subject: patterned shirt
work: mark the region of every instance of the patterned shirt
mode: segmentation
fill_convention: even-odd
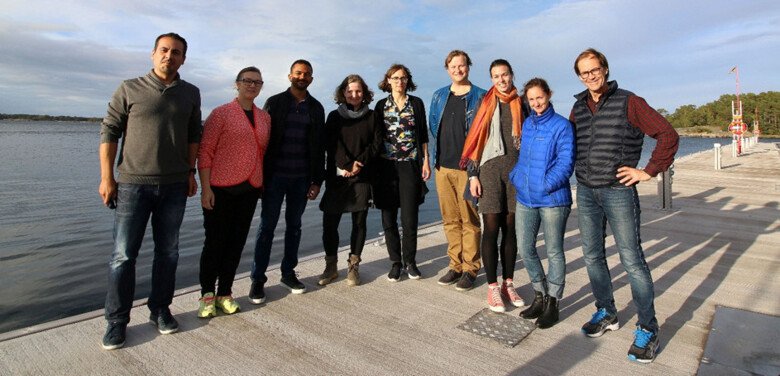
[[[407,100],[403,108],[399,109],[393,100],[392,94],[386,100],[384,111],[384,123],[386,131],[384,142],[385,150],[381,157],[388,159],[402,161],[416,160],[417,155],[414,112],[409,100]]]

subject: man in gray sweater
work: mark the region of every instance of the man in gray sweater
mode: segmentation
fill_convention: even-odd
[[[105,205],[116,209],[114,227],[114,247],[109,266],[108,291],[105,306],[105,316],[108,323],[102,346],[108,350],[119,348],[124,345],[135,290],[135,263],[150,215],[154,242],[154,257],[152,271],[152,287],[148,302],[151,323],[156,326],[161,334],[169,334],[178,331],[178,324],[168,308],[172,301],[175,285],[175,275],[178,259],[178,239],[187,199],[197,193],[197,183],[194,176],[196,158],[201,135],[200,93],[197,87],[180,79],[178,69],[185,62],[187,46],[185,39],[173,32],[157,37],[151,57],[153,68],[147,75],[122,82],[110,101],[107,114],[102,123],[99,153],[101,170],[100,194]],[[114,178],[114,163],[117,159],[118,179]],[[120,138],[122,142],[121,152],[117,153]]]

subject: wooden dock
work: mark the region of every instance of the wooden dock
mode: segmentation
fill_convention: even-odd
[[[237,279],[234,290],[244,311],[203,321],[196,317],[198,290],[177,295],[171,308],[182,329],[174,335],[160,335],[147,321],[148,312],[145,307],[134,308],[125,347],[114,351],[102,351],[100,344],[105,327],[101,311],[0,336],[0,375],[76,374],[99,375],[216,374],[238,375],[277,374],[329,375],[334,374],[371,375],[409,374],[422,375],[482,375],[511,374],[530,375],[587,374],[610,375],[689,375],[697,372],[716,305],[727,306],[776,316],[780,315],[780,144],[762,143],[751,148],[737,159],[724,148],[722,170],[714,172],[712,151],[685,157],[675,164],[673,211],[657,210],[655,181],[640,184],[643,246],[655,281],[657,314],[663,348],[654,363],[643,365],[626,360],[636,318],[627,278],[618,259],[612,237],[607,238],[608,253],[622,329],[595,339],[584,338],[579,329],[595,310],[583,260],[575,206],[566,231],[567,284],[561,306],[562,322],[548,330],[535,330],[513,349],[456,327],[486,306],[486,281],[481,273],[473,290],[464,293],[435,283],[447,269],[446,242],[440,225],[420,230],[418,260],[424,279],[390,283],[385,279],[389,266],[384,246],[366,245],[360,270],[364,285],[351,288],[345,284],[346,253],[340,253],[341,279],[322,289],[315,282],[325,263],[320,256],[301,261],[298,274],[309,289],[305,295],[291,295],[278,284],[278,268],[269,272],[268,303],[254,307],[246,298],[250,282],[248,278]],[[521,295],[529,301],[533,295],[522,261],[518,261],[514,277]],[[778,359],[780,351],[774,342],[764,346]],[[517,315],[520,309],[510,309],[506,314]]]

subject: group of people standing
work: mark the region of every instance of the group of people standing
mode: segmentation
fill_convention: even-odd
[[[201,130],[200,94],[197,88],[179,78],[178,69],[186,58],[187,42],[175,32],[158,36],[152,52],[153,70],[145,76],[123,82],[112,98],[101,129],[101,195],[105,204],[116,209],[113,250],[110,266],[104,349],[123,347],[135,285],[135,262],[148,220],[151,216],[155,244],[149,319],[163,335],[177,331],[179,326],[169,309],[173,295],[178,254],[178,235],[187,197],[198,192],[194,175],[199,172],[205,233],[200,265],[201,296],[197,316],[204,318],[240,311],[231,289],[258,200],[262,205],[248,299],[255,305],[265,302],[266,274],[275,231],[285,202],[284,254],[281,265],[281,285],[298,295],[307,288],[296,276],[302,217],[307,201],[318,198],[323,181],[326,185],[321,202],[325,267],[317,283],[324,286],[338,279],[338,227],[344,213],[351,213],[352,225],[346,277],[347,285],[360,285],[359,265],[366,236],[366,218],[370,206],[380,209],[390,263],[388,281],[422,278],[416,263],[418,212],[428,190],[426,183],[434,170],[450,265],[438,282],[464,292],[473,288],[479,270],[484,267],[487,283],[487,305],[492,311],[505,312],[505,303],[524,308],[519,314],[543,329],[556,325],[565,284],[566,265],[563,243],[572,203],[571,176],[576,170],[578,215],[583,250],[597,311],[581,330],[592,338],[619,327],[604,243],[607,222],[615,237],[620,258],[627,271],[639,319],[628,357],[639,362],[652,362],[658,347],[658,324],[655,317],[653,283],[639,240],[640,210],[636,185],[671,166],[679,138],[667,121],[639,97],[609,81],[607,57],[593,49],[584,50],[575,60],[574,71],[586,88],[577,98],[568,119],[556,113],[551,103],[552,91],[545,79],[533,78],[519,88],[514,86],[514,72],[508,60],[496,59],[488,69],[493,86],[486,92],[469,81],[471,59],[465,51],[452,50],[443,61],[452,83],[434,92],[427,118],[423,100],[408,93],[417,89],[408,67],[393,63],[377,87],[388,95],[369,108],[375,95],[360,75],[347,75],[332,95],[337,107],[326,116],[323,106],[306,90],[313,80],[313,67],[307,60],[295,60],[289,71],[290,88],[269,98],[261,110],[254,103],[263,85],[262,73],[255,67],[243,68],[235,78],[236,99],[212,110]],[[518,248],[534,291],[533,301],[526,306],[513,281]],[[645,134],[658,140],[648,165],[637,168]],[[539,229],[543,230],[549,270],[545,273],[536,246]],[[116,155],[119,178],[113,178]],[[399,208],[402,232],[398,229]]]

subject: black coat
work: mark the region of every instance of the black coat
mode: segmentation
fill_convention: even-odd
[[[270,97],[262,108],[271,115],[271,130],[269,143],[264,159],[264,181],[268,183],[274,172],[275,161],[281,150],[285,127],[285,121],[291,104],[295,99],[288,90]],[[323,183],[325,171],[325,152],[323,143],[321,142],[325,119],[324,109],[320,102],[309,94],[305,100],[309,109],[310,119],[308,127],[307,136],[309,167],[309,177],[311,184],[319,186]]]
[[[382,139],[376,124],[373,111],[369,110],[362,117],[353,119],[342,117],[336,109],[328,115],[325,125],[326,164],[325,183],[325,192],[320,203],[320,209],[329,213],[355,212],[368,209],[370,197],[370,184],[377,153],[382,144]],[[336,168],[351,170],[356,160],[364,165],[357,176],[347,178],[337,175]]]

